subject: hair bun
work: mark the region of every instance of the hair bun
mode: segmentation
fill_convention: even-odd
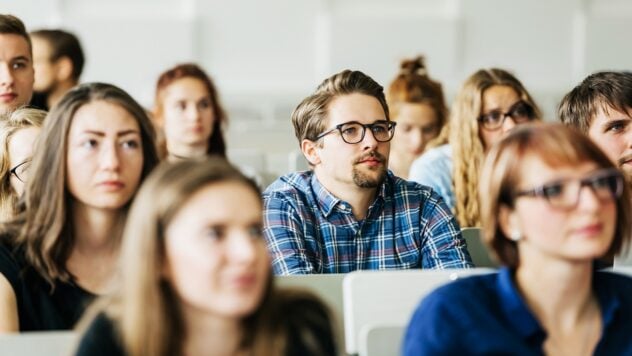
[[[416,57],[411,59],[405,59],[401,62],[400,67],[400,73],[404,75],[418,75],[427,76],[427,70],[425,64],[425,56],[420,55]]]

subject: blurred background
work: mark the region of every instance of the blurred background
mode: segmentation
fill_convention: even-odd
[[[162,71],[175,64],[190,61],[200,63],[216,82],[229,115],[227,134],[229,156],[240,163],[275,176],[301,166],[297,143],[289,120],[292,109],[326,77],[345,68],[362,70],[386,87],[395,76],[401,59],[419,54],[425,55],[430,76],[442,82],[449,102],[464,79],[479,68],[497,66],[513,71],[533,95],[549,120],[555,120],[555,109],[562,96],[587,75],[600,69],[632,70],[632,47],[630,43],[632,16],[632,0],[249,0],[0,0],[0,11],[21,17],[30,31],[45,28],[63,28],[76,34],[81,40],[87,59],[82,81],[106,81],[122,87],[148,108],[152,107],[155,82]]]

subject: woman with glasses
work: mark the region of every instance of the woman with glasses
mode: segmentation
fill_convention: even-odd
[[[394,138],[391,142],[391,151],[389,159],[389,168],[396,176],[407,179],[412,162],[423,153],[427,146],[428,142],[437,137],[446,122],[447,110],[441,84],[431,79],[428,75],[423,56],[418,57],[402,61],[400,72],[391,83],[387,92],[387,98],[391,119],[397,122]]]
[[[183,161],[160,166],[142,187],[131,209],[123,240],[120,286],[114,294],[97,304],[84,323],[86,329],[76,355],[190,355],[306,355],[336,355],[328,311],[320,302],[306,292],[279,290],[273,284],[270,262],[262,232],[262,205],[260,192],[256,184],[220,158],[200,161]]]
[[[480,209],[477,198],[480,169],[486,152],[494,142],[498,140],[517,125],[541,119],[540,112],[533,99],[518,79],[505,70],[493,68],[477,71],[465,81],[453,104],[449,126],[449,143],[426,152],[412,164],[409,179],[429,186],[439,193],[454,212],[461,227],[480,227]]]
[[[34,144],[46,116],[46,112],[41,110],[29,108],[20,108],[0,120],[0,221],[5,221],[15,216],[18,199],[22,194],[28,175],[28,171]]]
[[[219,100],[219,96],[215,86],[209,76],[198,66],[194,64],[180,64],[166,71],[160,75],[156,86],[154,120],[157,127],[161,128],[159,144],[160,154],[170,160],[203,157],[209,155],[217,155],[225,157],[225,143],[222,130],[227,118]]]
[[[484,163],[480,184],[481,209],[485,240],[505,266],[497,273],[466,278],[439,288],[424,299],[411,319],[405,338],[404,355],[510,354],[519,355],[632,355],[632,278],[595,269],[596,261],[608,261],[630,243],[632,223],[630,190],[619,170],[592,141],[579,132],[559,124],[539,124],[518,128],[492,147]]]
[[[79,86],[68,92],[49,114],[35,147],[24,192],[24,199],[15,218],[0,227],[0,331],[71,329],[93,297],[107,292],[118,257],[122,226],[125,222],[128,207],[140,183],[158,162],[155,148],[153,127],[141,106],[122,90],[109,84],[93,83]]]

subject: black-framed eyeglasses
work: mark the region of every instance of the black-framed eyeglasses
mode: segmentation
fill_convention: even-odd
[[[531,121],[535,118],[534,108],[526,102],[521,100],[512,105],[506,113],[499,110],[494,110],[481,115],[477,120],[486,130],[497,130],[502,126],[506,118],[510,116],[516,124],[519,124]]]
[[[344,123],[337,125],[333,128],[318,135],[314,141],[316,141],[329,134],[335,131],[339,131],[343,141],[349,144],[355,144],[361,142],[364,138],[367,127],[371,132],[376,141],[381,142],[388,142],[393,138],[394,130],[396,123],[392,121],[384,120],[380,120],[370,124],[364,124],[354,121]]]
[[[623,189],[624,179],[621,173],[617,169],[602,169],[592,173],[590,176],[580,179],[566,179],[554,181],[532,189],[521,191],[515,194],[515,198],[523,196],[541,197],[547,200],[552,207],[564,209],[569,209],[573,208],[578,204],[581,188],[585,186],[590,188],[598,199],[602,202],[613,201],[621,196]]]
[[[20,181],[24,183],[25,183],[28,177],[28,168],[29,170],[31,160],[29,159],[28,159],[18,164],[14,167],[9,170],[10,174],[12,174]]]

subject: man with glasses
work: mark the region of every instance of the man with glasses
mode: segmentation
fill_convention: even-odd
[[[397,178],[387,170],[390,145],[395,125],[390,119],[382,87],[360,71],[345,70],[325,80],[313,94],[303,100],[293,112],[292,121],[300,147],[312,170],[282,176],[267,188],[264,194],[264,234],[271,254],[274,274],[343,273],[361,269],[456,268],[472,267],[471,261],[457,223],[439,196],[424,186]]]
[[[627,176],[632,178],[632,72],[598,72],[589,76],[564,97],[559,107],[558,113],[562,123],[576,128],[588,135]]]
[[[33,90],[34,73],[30,38],[21,20],[11,15],[0,14],[0,115],[4,115],[30,102]]]

